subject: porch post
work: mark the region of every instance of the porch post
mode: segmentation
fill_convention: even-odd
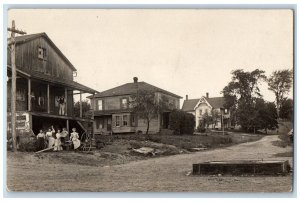
[[[66,129],[69,133],[69,119],[67,119],[66,122]]]
[[[50,87],[48,83],[47,85],[47,112],[49,115],[50,111]]]
[[[32,79],[28,78],[28,111],[31,111],[31,80]]]
[[[95,107],[95,93],[93,93],[93,98],[91,103],[92,113],[92,121],[93,119],[92,126],[92,136],[94,139],[95,127],[94,113]]]
[[[66,101],[65,106],[65,115],[67,116],[68,115],[67,110],[68,112],[68,106],[67,108],[68,104],[68,97],[67,88],[65,88],[65,103]]]
[[[95,93],[93,93],[92,104],[91,102],[92,114],[92,119],[94,119],[94,111],[96,110],[95,107]]]
[[[82,91],[80,91],[80,117],[81,119],[83,114],[82,113]]]

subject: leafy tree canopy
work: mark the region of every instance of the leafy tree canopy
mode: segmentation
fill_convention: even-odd
[[[274,71],[267,81],[268,81],[269,90],[271,90],[275,95],[275,101],[277,108],[277,113],[278,117],[280,115],[279,113],[281,106],[283,103],[286,96],[289,92],[292,86],[293,82],[293,71],[288,69],[284,69],[286,70],[282,70]]]

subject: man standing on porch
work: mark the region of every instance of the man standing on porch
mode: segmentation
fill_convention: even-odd
[[[59,115],[65,115],[65,106],[66,102],[64,96],[60,96],[57,101],[59,104]]]

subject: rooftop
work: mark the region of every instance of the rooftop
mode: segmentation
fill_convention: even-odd
[[[178,98],[183,98],[180,96],[175,94],[157,87],[145,82],[138,82],[137,79],[135,76],[136,80],[133,82],[124,84],[116,87],[99,93],[94,96],[98,98],[103,97],[107,97],[123,95],[131,95],[137,92],[138,88],[140,90],[152,91],[155,92],[159,92]]]
[[[223,97],[212,97],[210,98],[204,97],[211,106],[216,109],[224,107],[225,102],[225,98]],[[192,99],[184,100],[184,102],[182,108],[183,111],[194,111],[194,107],[196,106],[200,99],[201,98],[196,98],[198,99]]]

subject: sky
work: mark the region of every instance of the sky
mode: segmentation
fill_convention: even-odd
[[[293,68],[293,14],[291,10],[239,9],[233,10],[207,9],[11,9],[8,14],[8,25],[14,20],[18,29],[24,30],[29,34],[45,32],[56,45],[77,69],[77,76],[75,80],[100,92],[133,81],[133,77],[138,77],[139,81],[143,81],[182,96],[181,105],[187,94],[191,98],[199,98],[209,92],[209,97],[218,97],[223,89],[231,79],[231,72],[236,69],[243,69],[247,71],[252,71],[258,68],[265,71],[266,77],[276,70]],[[267,84],[263,83],[260,88],[264,99],[274,102],[275,98],[272,92],[268,90]],[[287,97],[293,97],[292,92]]]

